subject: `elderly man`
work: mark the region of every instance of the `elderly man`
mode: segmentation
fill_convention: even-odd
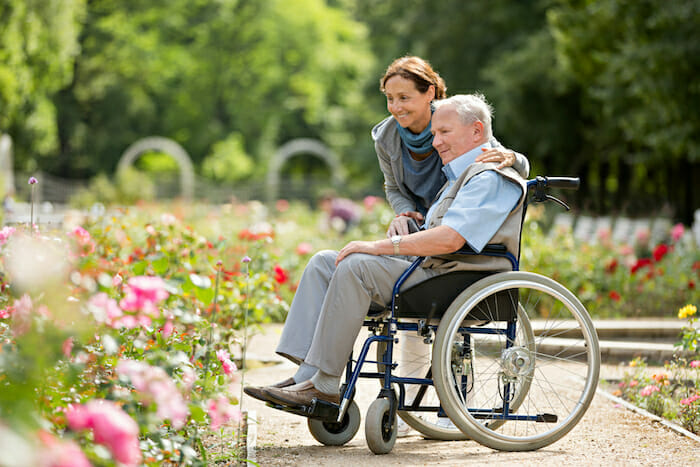
[[[481,95],[459,95],[436,102],[432,121],[433,143],[442,160],[448,181],[427,213],[422,231],[375,241],[352,241],[338,252],[322,251],[313,256],[303,274],[283,331],[277,353],[300,365],[294,376],[272,386],[245,388],[246,393],[259,399],[287,406],[306,406],[315,398],[338,404],[340,377],[371,303],[385,304],[390,302],[394,282],[410,264],[403,256],[423,256],[428,257],[404,284],[408,287],[434,276],[454,270],[509,270],[510,266],[505,259],[488,257],[453,258],[448,255],[467,244],[478,253],[488,243],[503,243],[512,254],[518,255],[520,230],[525,189],[524,180],[511,168],[499,169],[496,163],[475,163],[475,158],[490,146],[488,142],[491,135],[491,109]]]

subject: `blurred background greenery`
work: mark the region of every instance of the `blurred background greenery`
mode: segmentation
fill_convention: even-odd
[[[0,132],[12,136],[16,172],[40,171],[60,178],[89,180],[106,191],[123,151],[136,140],[151,135],[167,136],[182,145],[192,158],[198,175],[229,185],[264,180],[270,157],[279,146],[294,138],[316,138],[339,156],[346,171],[346,195],[382,194],[382,181],[369,131],[387,112],[377,83],[387,65],[395,58],[410,53],[427,58],[446,80],[449,94],[482,91],[495,106],[495,134],[504,145],[529,155],[534,174],[579,175],[584,182],[573,203],[581,211],[602,215],[666,215],[689,224],[700,199],[700,3],[696,0],[493,0],[486,2],[455,0],[81,0],[0,0]],[[284,167],[289,176],[312,173],[329,178],[322,160],[295,156]],[[136,168],[167,173],[177,170],[157,153],[144,155]]]

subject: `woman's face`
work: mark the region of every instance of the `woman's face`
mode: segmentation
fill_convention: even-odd
[[[423,94],[416,87],[414,81],[395,75],[387,80],[384,87],[387,100],[387,109],[403,128],[407,128],[414,133],[420,133],[430,124],[431,115],[430,102],[433,100],[435,92],[433,85]]]

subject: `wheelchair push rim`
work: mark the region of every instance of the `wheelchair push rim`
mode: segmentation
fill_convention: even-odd
[[[438,329],[433,356],[433,371],[436,389],[445,410],[455,424],[472,439],[494,449],[514,451],[533,450],[550,444],[561,438],[576,425],[587,409],[594,395],[599,373],[600,355],[597,336],[590,317],[581,303],[572,293],[552,279],[529,272],[508,272],[494,275],[473,284],[454,301],[444,316]],[[518,295],[508,295],[534,324],[534,347],[513,345],[502,332],[490,332],[504,327],[505,323],[495,322],[481,328],[465,328],[464,319],[481,303],[503,303],[486,300],[516,290]],[[473,374],[470,383],[455,384],[469,379],[459,366],[470,366]],[[510,405],[517,395],[523,395],[519,408]],[[469,347],[469,357],[462,351],[456,358],[455,348]],[[520,386],[527,388],[527,394],[517,391]]]

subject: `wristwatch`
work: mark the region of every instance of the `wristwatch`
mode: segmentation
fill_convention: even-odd
[[[391,236],[391,241],[393,245],[394,253],[394,255],[399,255],[399,245],[401,241],[402,237],[401,235],[393,235],[395,236]]]

